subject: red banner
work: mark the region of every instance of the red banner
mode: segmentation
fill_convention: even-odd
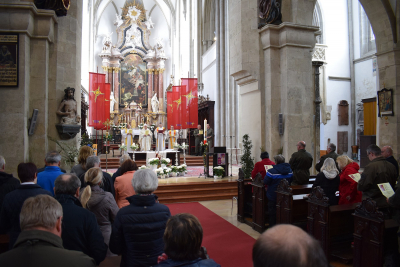
[[[110,118],[110,84],[105,84],[105,74],[93,73],[89,73],[89,121],[88,125],[98,130],[105,129],[105,125],[103,124],[106,120]]]
[[[198,123],[198,87],[197,78],[182,78],[181,81],[182,88],[181,92],[182,104],[182,109],[181,113],[182,119],[182,123],[184,124],[183,129],[190,128],[196,128]]]
[[[182,98],[181,96],[182,86],[173,86],[172,89],[172,98],[173,108],[172,117],[173,115],[174,128],[179,129],[183,129],[182,126],[181,110],[182,108]]]

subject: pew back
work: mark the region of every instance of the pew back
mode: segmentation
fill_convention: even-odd
[[[248,203],[252,203],[252,179],[245,179],[243,170],[240,167],[239,172],[239,177],[237,181],[238,185],[238,190],[237,209],[237,220],[242,223],[246,222],[246,217],[245,215],[247,210],[246,207]]]

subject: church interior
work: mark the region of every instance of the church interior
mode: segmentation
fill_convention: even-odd
[[[156,194],[160,203],[168,206],[172,215],[189,212],[199,218],[204,230],[203,244],[210,258],[222,266],[253,266],[251,251],[256,240],[276,223],[269,220],[275,215],[277,224],[290,224],[298,226],[318,241],[331,266],[399,266],[387,249],[389,245],[399,250],[396,215],[386,217],[386,209],[364,196],[356,203],[329,205],[324,192],[314,186],[321,172],[314,165],[334,152],[338,175],[344,171],[336,157],[343,156],[358,165],[361,178],[372,160],[370,145],[375,145],[382,149],[389,147],[396,164],[400,157],[400,109],[396,110],[400,87],[400,0],[78,0],[0,0],[0,156],[4,156],[3,171],[18,178],[18,164],[32,162],[39,168],[44,166],[47,152],[58,151],[62,157],[60,167],[70,174],[77,163],[81,147],[91,146],[92,153],[100,158],[102,171],[112,175],[119,171],[125,156],[135,162],[138,168],[155,170],[159,180]],[[302,149],[306,151],[313,163],[307,169],[306,183],[300,184],[278,184],[274,202],[270,200],[266,180],[272,164],[262,165],[259,173],[254,165],[267,158],[290,165],[295,180],[294,154]],[[124,266],[119,255],[103,260],[99,266]],[[0,247],[8,242],[7,236],[2,233],[0,216]],[[391,215],[400,212],[399,206],[391,205]],[[400,194],[394,187],[389,198]],[[341,194],[339,184],[336,197]]]

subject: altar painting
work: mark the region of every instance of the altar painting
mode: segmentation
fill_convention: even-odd
[[[138,104],[142,104],[142,107],[146,108],[148,103],[147,102],[148,90],[147,81],[146,64],[139,55],[135,54],[130,54],[125,57],[124,62],[121,62],[120,81],[120,87],[119,102],[121,107],[123,107],[125,103],[130,103],[134,101]]]

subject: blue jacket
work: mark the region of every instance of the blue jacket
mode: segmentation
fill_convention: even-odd
[[[1,210],[0,219],[0,234],[4,234],[9,233],[10,237],[9,247],[12,248],[18,237],[21,231],[20,226],[20,222],[19,217],[23,203],[27,198],[32,197],[43,194],[47,195],[51,195],[48,191],[43,189],[36,184],[24,184],[26,185],[21,185],[16,189],[5,196]]]
[[[37,184],[43,188],[44,189],[49,191],[54,198],[54,182],[59,175],[64,174],[59,167],[55,166],[46,166],[44,171],[37,174]]]
[[[199,259],[188,261],[175,261],[171,259],[166,260],[155,266],[156,267],[184,267],[182,266],[189,267],[219,267],[221,266],[214,261],[215,260],[209,259],[205,259],[197,258]]]
[[[276,201],[277,196],[276,195],[277,186],[282,179],[287,179],[289,183],[291,183],[293,178],[293,173],[292,171],[289,163],[280,163],[282,164],[275,165],[270,169],[268,170],[264,179],[264,184],[268,186],[266,194],[267,198],[272,201]]]
[[[168,207],[162,204],[156,202],[158,196],[152,195],[141,196],[139,195],[134,195],[127,198],[130,204],[120,209],[116,217],[112,228],[112,232],[109,245],[111,252],[122,255],[120,267],[131,266],[137,267],[140,266],[153,266],[157,264],[158,256],[162,254],[164,250],[164,246],[163,237],[167,221],[171,215]]]
[[[104,238],[97,223],[95,215],[88,210],[83,208],[79,200],[75,196],[64,194],[59,194],[55,196],[56,200],[60,203],[63,209],[62,234],[63,245],[65,249],[79,251],[84,253],[95,260],[97,265],[106,258],[107,248],[108,248],[104,241]]]

